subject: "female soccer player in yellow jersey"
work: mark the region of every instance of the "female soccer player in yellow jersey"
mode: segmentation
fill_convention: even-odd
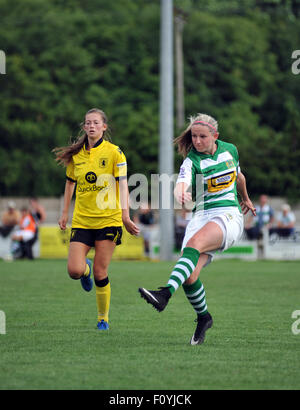
[[[76,142],[68,146],[55,149],[56,159],[59,163],[66,166],[66,182],[64,196],[63,211],[58,223],[62,230],[66,229],[70,204],[76,185],[76,198],[72,221],[72,225],[68,259],[68,273],[72,279],[80,279],[83,289],[89,292],[93,286],[91,261],[86,257],[91,247],[95,248],[93,271],[94,280],[96,288],[96,297],[98,312],[98,318],[97,329],[102,330],[109,330],[108,319],[111,291],[108,275],[108,269],[115,247],[121,243],[122,224],[130,234],[135,235],[139,234],[139,229],[130,218],[129,214],[126,158],[120,148],[105,139],[105,132],[108,126],[105,113],[101,109],[93,108],[86,113],[83,127],[84,135],[79,137]]]

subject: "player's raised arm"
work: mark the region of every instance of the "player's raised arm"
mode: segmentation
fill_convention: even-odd
[[[180,205],[184,205],[186,202],[190,202],[192,200],[192,196],[190,192],[187,192],[187,191],[189,187],[187,183],[183,182],[178,182],[180,183],[177,183],[174,190],[174,194],[175,198]]]

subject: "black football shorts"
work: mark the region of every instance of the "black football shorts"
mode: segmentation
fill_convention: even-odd
[[[111,226],[113,227],[107,227],[100,229],[94,229],[72,228],[71,231],[70,242],[80,242],[85,244],[88,246],[95,247],[95,241],[111,240],[117,244],[115,245],[120,245],[122,236],[122,227],[117,227]]]

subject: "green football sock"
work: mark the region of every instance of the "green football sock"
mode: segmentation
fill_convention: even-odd
[[[198,315],[203,315],[207,313],[207,306],[205,296],[205,291],[203,285],[199,279],[197,279],[193,284],[189,285],[187,285],[183,284],[183,288],[186,295],[189,301],[197,314]]]
[[[182,255],[177,262],[171,274],[167,285],[172,295],[186,280],[187,280],[195,269],[197,263],[200,256],[200,252],[196,249],[189,247],[185,247]]]

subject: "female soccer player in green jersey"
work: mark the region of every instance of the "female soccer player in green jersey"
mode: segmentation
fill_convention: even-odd
[[[199,278],[200,270],[211,262],[213,255],[217,250],[222,251],[226,250],[239,240],[243,231],[243,217],[242,213],[246,214],[250,210],[255,216],[255,209],[247,193],[245,178],[240,169],[237,148],[232,144],[219,140],[218,125],[217,121],[209,115],[200,114],[190,118],[190,123],[186,130],[174,141],[178,146],[178,151],[185,158],[181,166],[174,193],[176,199],[182,206],[192,200],[196,202],[193,212],[193,217],[187,226],[182,245],[182,253],[171,274],[166,286],[157,291],[151,291],[144,288],[139,288],[140,295],[159,311],[164,310],[170,298],[182,284],[189,301],[197,314],[197,326],[190,342],[193,346],[204,342],[206,330],[212,326],[213,320],[207,309],[204,287]],[[241,198],[241,205],[238,201],[237,192]]]
[[[86,113],[83,127],[84,135],[78,138],[76,142],[66,147],[55,149],[57,161],[67,167],[63,209],[58,223],[62,231],[66,229],[71,200],[76,186],[76,198],[72,221],[72,226],[68,259],[68,273],[72,279],[80,279],[83,289],[89,292],[93,286],[91,261],[85,258],[92,247],[96,248],[93,267],[93,273],[96,290],[96,297],[98,312],[97,329],[102,330],[107,330],[111,291],[108,275],[108,269],[115,247],[121,243],[123,225],[130,234],[136,235],[140,232],[129,216],[127,174],[126,158],[120,148],[105,139],[105,132],[108,128],[106,114],[95,107]]]

